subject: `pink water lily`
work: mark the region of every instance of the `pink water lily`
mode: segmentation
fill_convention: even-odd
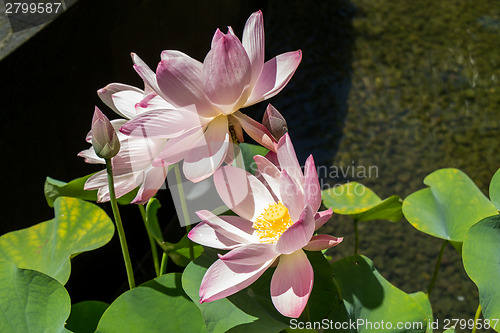
[[[211,47],[203,62],[198,61],[179,51],[169,50],[163,51],[155,74],[144,65],[136,64],[135,69],[147,84],[160,96],[170,103],[178,110],[183,110],[175,118],[168,116],[169,112],[151,112],[143,114],[119,129],[126,135],[139,136],[145,133],[149,137],[176,138],[165,147],[165,151],[154,161],[153,165],[159,165],[166,162],[170,163],[171,156],[180,156],[184,159],[183,170],[187,178],[194,182],[200,181],[210,176],[225,162],[229,164],[233,160],[232,145],[234,140],[243,141],[243,131],[266,148],[275,150],[276,141],[266,128],[260,123],[243,114],[239,109],[249,106],[274,96],[284,88],[293,75],[301,60],[301,51],[283,53],[264,63],[264,29],[262,12],[252,13],[245,25],[241,42],[229,26],[227,34],[217,30],[214,34]]]
[[[298,318],[307,304],[313,285],[314,275],[312,267],[303,250],[316,251],[327,249],[340,243],[343,239],[327,235],[313,235],[318,228],[328,221],[332,214],[331,210],[318,212],[321,202],[321,195],[317,174],[312,156],[307,159],[303,174],[288,135],[286,133],[279,141],[277,152],[279,168],[264,157],[256,155],[255,159],[260,174],[258,178],[244,170],[229,166],[224,166],[214,173],[214,179],[218,193],[226,205],[239,216],[217,216],[208,211],[197,211],[198,216],[203,220],[187,234],[190,239],[202,245],[230,251],[220,257],[206,272],[200,287],[200,303],[209,302],[229,296],[245,288],[254,282],[273,264],[278,265],[272,277],[270,289],[272,301],[278,311],[285,316]]]
[[[153,166],[152,162],[162,151],[168,140],[163,138],[131,137],[119,132],[119,128],[135,117],[145,112],[161,109],[168,109],[173,107],[156,94],[148,85],[144,91],[138,88],[123,84],[113,83],[99,90],[98,94],[102,101],[119,115],[127,119],[116,119],[111,122],[117,134],[121,147],[119,153],[112,159],[116,196],[121,197],[139,186],[139,190],[132,203],[145,203],[153,196],[164,183],[168,165]],[[98,190],[98,202],[110,201],[106,169],[102,170],[89,178],[85,184],[85,190]],[[104,164],[104,160],[96,155],[94,149],[90,148],[77,154],[85,159],[87,163]],[[92,132],[88,132],[87,141],[92,142]],[[140,62],[139,58],[134,58],[134,62]]]

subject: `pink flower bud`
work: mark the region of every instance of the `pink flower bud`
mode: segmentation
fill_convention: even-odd
[[[120,143],[117,135],[112,125],[107,117],[96,107],[93,115],[91,131],[92,137],[92,145],[97,155],[102,158],[112,158],[119,152],[120,148]]]
[[[284,134],[288,132],[288,129],[286,121],[283,116],[279,113],[277,109],[270,104],[269,104],[264,115],[262,124],[269,130],[269,132],[273,135],[276,140],[279,140]]]

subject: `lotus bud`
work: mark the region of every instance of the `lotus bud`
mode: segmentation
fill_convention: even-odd
[[[96,107],[93,115],[91,131],[92,137],[92,145],[98,157],[105,158],[105,159],[114,157],[118,153],[120,149],[120,143],[117,135],[112,125],[107,117]]]
[[[288,129],[286,121],[283,116],[279,113],[277,109],[270,104],[269,104],[264,115],[263,120],[263,125],[266,127],[276,140],[279,140],[284,134],[288,132]]]

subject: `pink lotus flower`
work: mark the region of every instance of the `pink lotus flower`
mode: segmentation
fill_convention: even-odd
[[[208,211],[196,212],[202,220],[187,236],[193,241],[206,246],[230,251],[222,256],[207,270],[200,287],[200,303],[209,302],[229,296],[247,287],[259,278],[272,264],[277,264],[270,287],[272,301],[278,311],[285,316],[298,318],[309,300],[314,278],[312,267],[303,250],[317,251],[333,247],[343,240],[326,234],[313,236],[313,233],[333,215],[331,209],[317,213],[321,203],[321,194],[314,162],[311,155],[306,162],[303,174],[287,133],[279,141],[277,152],[280,169],[264,157],[260,156],[255,157],[261,180],[246,171],[230,166],[223,167],[215,172],[214,177],[217,190],[225,204],[239,216],[217,216]]]
[[[145,91],[125,84],[113,83],[99,90],[98,94],[102,101],[119,115],[128,119],[117,119],[111,121],[121,146],[119,153],[112,160],[116,193],[118,198],[139,187],[139,190],[132,203],[145,203],[153,196],[164,183],[168,165],[152,166],[152,161],[160,154],[168,140],[160,138],[134,137],[127,136],[119,132],[119,128],[124,125],[127,121],[145,112],[160,109],[169,109],[173,107],[151,90],[150,86],[146,86]],[[89,190],[98,189],[98,202],[110,201],[106,170],[102,170],[89,178],[85,184],[85,189]],[[85,159],[87,163],[104,164],[104,160],[96,155],[92,147],[77,154]],[[137,56],[133,55],[134,62],[144,64]],[[93,138],[92,131],[87,136],[87,141],[91,142]]]
[[[179,110],[184,110],[173,117],[166,111],[145,113],[122,127],[120,131],[126,135],[156,137],[175,139],[169,142],[160,156],[153,162],[154,166],[164,163],[171,163],[171,156],[180,156],[184,159],[183,170],[187,178],[194,182],[200,181],[210,176],[225,162],[229,164],[234,158],[231,145],[235,139],[242,143],[244,131],[251,137],[265,147],[275,151],[276,141],[264,126],[238,110],[272,97],[281,91],[293,75],[301,60],[301,51],[290,52],[279,55],[264,63],[264,29],[262,12],[252,14],[245,24],[242,41],[237,38],[230,26],[226,35],[218,29],[213,36],[211,48],[202,63],[181,52],[171,50],[163,51],[156,75],[144,65],[136,64],[135,69],[147,84],[159,95]]]

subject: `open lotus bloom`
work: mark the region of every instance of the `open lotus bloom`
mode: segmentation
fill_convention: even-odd
[[[301,60],[301,51],[290,52],[279,55],[264,63],[264,29],[262,12],[252,13],[245,25],[241,42],[229,26],[227,34],[217,30],[214,34],[211,47],[203,62],[198,61],[179,51],[169,50],[163,51],[156,73],[152,72],[147,66],[136,62],[135,69],[147,84],[160,96],[173,105],[176,110],[153,111],[145,113],[124,125],[119,131],[127,135],[171,139],[162,152],[153,162],[154,166],[171,163],[171,159],[184,158],[183,170],[186,177],[193,182],[198,182],[210,176],[225,162],[229,164],[233,160],[232,145],[234,140],[243,141],[243,131],[266,148],[274,151],[276,147],[276,140],[263,125],[242,113],[239,109],[249,106],[274,96],[281,91],[292,77]]]
[[[254,282],[273,264],[277,266],[272,278],[270,289],[273,303],[278,311],[285,316],[298,318],[307,304],[313,286],[314,276],[312,266],[303,250],[316,251],[327,249],[340,243],[343,239],[327,235],[314,235],[315,231],[331,217],[332,210],[317,212],[321,203],[321,195],[317,174],[312,156],[308,157],[303,174],[287,133],[278,142],[277,156],[279,163],[278,167],[262,156],[254,157],[260,174],[259,179],[244,170],[229,166],[224,166],[215,172],[214,177],[217,191],[226,205],[239,216],[217,216],[208,211],[196,212],[202,220],[187,236],[193,241],[206,246],[230,251],[222,256],[207,270],[200,287],[200,302],[209,302],[229,296],[245,288]]]
[[[129,85],[114,83],[99,90],[98,94],[102,101],[118,114],[126,119],[118,119],[111,122],[117,134],[121,147],[120,151],[112,160],[112,165],[114,176],[116,196],[121,197],[139,186],[139,190],[133,201],[135,203],[143,203],[148,201],[164,183],[168,166],[152,166],[152,161],[158,156],[165,146],[167,139],[159,138],[133,137],[122,134],[119,130],[127,121],[143,113],[151,110],[173,108],[167,102],[156,94],[147,85],[145,91]],[[110,201],[106,169],[90,177],[85,184],[85,189],[89,190],[98,189],[98,202]],[[78,155],[85,158],[86,163],[96,163],[105,164],[104,160],[96,155],[94,149],[90,148],[79,153]],[[92,132],[88,133],[86,140],[90,143],[92,139]]]

